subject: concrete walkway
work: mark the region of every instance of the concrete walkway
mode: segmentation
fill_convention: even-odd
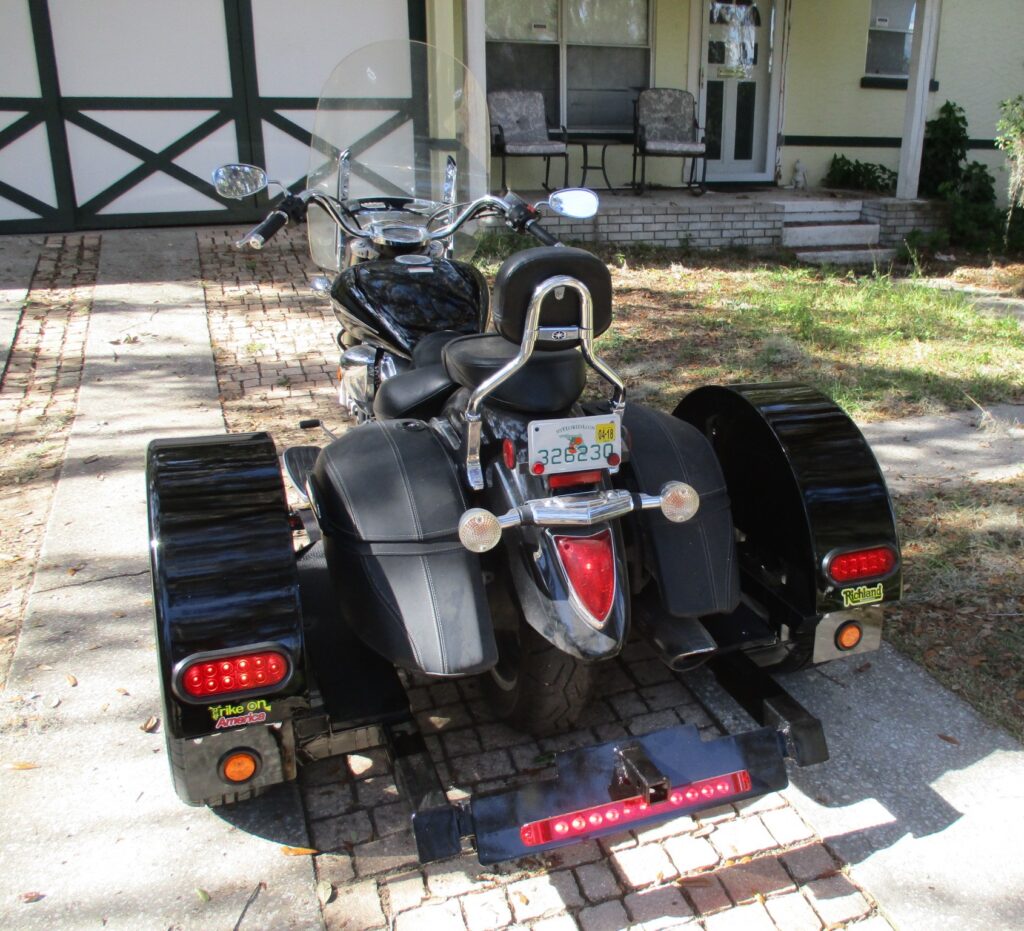
[[[298,791],[289,786],[227,815],[185,808],[173,795],[160,733],[141,728],[160,708],[152,631],[143,471],[145,446],[152,437],[223,431],[196,251],[194,230],[105,233],[78,408],[15,663],[6,692],[0,743],[0,791],[6,816],[0,826],[0,928],[323,928],[310,858],[283,856],[280,847],[309,845]],[[1017,854],[1024,827],[1024,752],[1018,743],[982,722],[970,708],[893,650],[885,648],[869,661],[840,663],[787,679],[787,686],[826,723],[833,759],[819,768],[793,771],[788,797],[811,826],[851,865],[853,874],[897,928],[1018,928],[1024,926],[1024,861]],[[923,477],[959,481],[1011,475],[1024,461],[1024,410],[1007,406],[990,412],[881,424],[865,429],[895,488]],[[0,240],[0,267],[14,284],[0,283],[14,305],[34,263]],[[738,711],[697,676],[693,683],[715,715],[745,727]],[[753,904],[706,919],[707,928],[751,927]],[[18,899],[32,890],[45,896],[31,905]],[[873,917],[852,927],[887,926]],[[402,883],[390,882],[393,909]]]
[[[21,639],[4,699],[6,720],[0,747],[0,791],[6,816],[0,820],[0,928],[233,928],[253,891],[260,889],[247,914],[247,928],[308,928],[321,926],[308,858],[281,856],[278,838],[304,839],[305,828],[295,789],[283,791],[259,809],[260,824],[243,810],[224,818],[180,805],[169,782],[161,730],[148,734],[141,726],[161,710],[153,642],[143,470],[146,444],[152,437],[223,431],[193,231],[105,233],[78,408]],[[26,891],[46,896],[30,906],[17,898]],[[32,769],[8,769],[12,762],[32,764]]]
[[[41,238],[17,237],[0,238],[0,375],[5,370],[28,289],[29,282],[38,257]]]

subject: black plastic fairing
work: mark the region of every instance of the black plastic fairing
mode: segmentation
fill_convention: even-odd
[[[439,330],[448,330],[463,334],[479,332],[485,328],[488,317],[488,289],[482,276],[472,265],[448,260],[435,260],[425,265],[408,265],[393,261],[378,261],[359,264],[343,271],[335,280],[331,291],[334,310],[344,328],[357,340],[377,343],[409,359],[420,339]]]
[[[900,553],[892,501],[872,450],[852,420],[830,399],[806,385],[786,383],[700,388],[688,395],[677,407],[674,415],[695,425],[710,439],[726,479],[735,526],[742,536],[739,553],[745,579],[806,617],[851,606],[847,602],[874,603],[899,600],[902,584],[900,563],[888,576],[839,586],[825,575],[824,559],[834,551],[888,545]]]

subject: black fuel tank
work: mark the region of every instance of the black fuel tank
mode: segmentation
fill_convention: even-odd
[[[345,270],[336,279],[332,288],[332,305],[341,325],[358,340],[375,342],[403,356],[410,357],[413,348],[425,335],[440,330],[450,330],[465,334],[480,332],[486,327],[488,312],[488,290],[482,275],[470,264],[442,259],[411,265],[407,260],[386,260],[364,263]]]

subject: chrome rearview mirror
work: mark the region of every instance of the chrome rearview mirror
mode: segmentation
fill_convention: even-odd
[[[560,215],[576,219],[586,219],[594,216],[598,212],[599,198],[594,191],[584,188],[567,188],[552,193],[548,199],[547,203],[554,212]]]
[[[242,199],[262,191],[269,183],[267,174],[263,169],[256,166],[245,164],[228,164],[218,167],[212,174],[213,183],[217,193],[226,198],[235,199]]]

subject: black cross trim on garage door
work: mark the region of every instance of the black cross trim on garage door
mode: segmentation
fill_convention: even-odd
[[[252,0],[223,0],[232,96],[225,98],[149,97],[61,97],[48,0],[28,0],[41,94],[39,98],[0,97],[0,113],[23,113],[0,132],[0,152],[41,125],[45,126],[53,175],[56,206],[0,180],[0,196],[37,217],[0,221],[0,233],[55,231],[253,221],[265,213],[267,194],[241,202],[221,199],[208,181],[175,163],[175,159],[226,125],[234,123],[239,160],[266,166],[263,135],[264,121],[308,147],[311,133],[279,111],[315,110],[317,98],[261,97],[258,90]],[[80,204],[76,202],[66,128],[70,124],[132,156],[139,163],[121,177]],[[96,110],[201,111],[212,115],[161,149],[150,148],[101,123],[88,114]],[[166,175],[228,208],[154,213],[100,213],[120,197],[158,172]],[[356,155],[413,117],[409,100],[352,101],[354,106],[390,110],[393,114],[353,146]],[[408,0],[409,37],[422,41],[426,39],[425,0]],[[290,188],[301,191],[305,179],[299,179]]]

